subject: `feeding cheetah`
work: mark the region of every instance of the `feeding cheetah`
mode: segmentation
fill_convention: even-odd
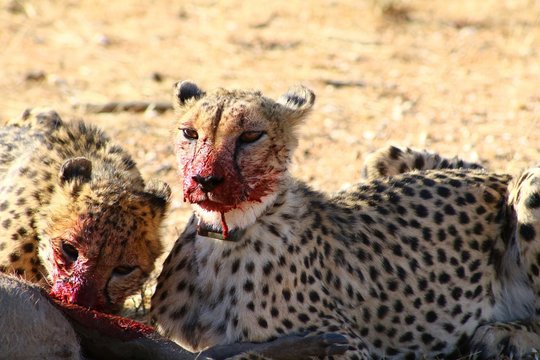
[[[163,249],[159,239],[160,226],[166,210],[170,191],[166,184],[158,182],[145,184],[131,157],[120,147],[112,143],[101,131],[82,122],[64,123],[55,112],[26,111],[21,118],[9,122],[0,132],[0,271],[17,274],[30,281],[39,283],[52,291],[53,295],[66,301],[109,312],[117,311],[127,296],[135,294],[154,267],[154,261]]]
[[[332,196],[314,190],[289,175],[288,166],[298,140],[295,131],[312,108],[316,96],[305,87],[295,87],[275,101],[263,96],[260,92],[220,89],[206,93],[191,82],[182,82],[175,87],[179,118],[175,149],[182,179],[184,199],[192,204],[194,214],[166,260],[152,300],[151,318],[161,332],[188,349],[198,351],[214,345],[245,341],[266,341],[284,334],[338,332],[348,337],[349,347],[343,358],[353,359],[430,357],[468,354],[471,336],[478,330],[474,345],[488,355],[502,343],[482,338],[483,330],[494,338],[503,327],[493,323],[533,319],[540,286],[532,275],[538,271],[536,237],[539,213],[540,169],[532,169],[525,178],[510,186],[511,176],[465,169],[407,173],[363,183]]]

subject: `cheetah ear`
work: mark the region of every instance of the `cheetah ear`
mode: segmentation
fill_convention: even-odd
[[[281,105],[282,114],[286,119],[295,123],[304,118],[310,111],[315,101],[316,96],[313,91],[302,85],[298,85],[291,88],[284,94],[275,101]]]
[[[164,182],[156,180],[152,180],[145,187],[143,196],[149,201],[152,206],[161,210],[162,210],[164,213],[168,206],[171,194],[171,190],[168,184]]]
[[[175,98],[177,105],[181,107],[185,105],[188,101],[192,99],[196,100],[204,96],[205,92],[200,89],[197,85],[192,82],[188,81],[182,81],[176,83],[174,87],[175,89]]]
[[[91,161],[84,157],[77,157],[75,158],[71,158],[65,161],[61,167],[59,172],[59,176],[61,184],[63,184],[67,182],[75,179],[79,179],[83,182],[87,182],[91,180],[92,165]]]

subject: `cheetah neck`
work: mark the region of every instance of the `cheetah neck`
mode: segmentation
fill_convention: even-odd
[[[220,231],[215,231],[214,229],[199,218],[197,225],[197,235],[203,237],[209,238],[226,241],[235,242],[242,236],[244,230],[238,228],[231,231],[227,228]],[[222,218],[225,216],[222,214]]]
[[[226,233],[233,235],[246,228],[256,223],[258,218],[274,205],[278,197],[279,192],[275,192],[261,198],[258,202],[246,202],[241,204],[237,207],[223,214],[219,212],[206,210],[196,204],[192,205],[198,220],[199,235],[209,237],[217,238],[222,240],[231,239]]]

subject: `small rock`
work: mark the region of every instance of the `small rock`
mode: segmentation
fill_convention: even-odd
[[[46,79],[46,75],[44,71],[38,70],[34,71],[31,71],[26,73],[24,77],[24,80],[28,82],[37,82],[42,81]]]
[[[157,72],[153,72],[151,75],[151,79],[156,82],[162,82],[164,80],[164,76],[161,73]]]
[[[106,35],[102,34],[99,34],[95,36],[94,41],[98,44],[105,47],[110,46],[112,43],[111,39]]]
[[[476,27],[474,26],[465,26],[460,29],[458,34],[462,37],[469,37],[477,34],[478,31]]]
[[[9,0],[5,5],[5,9],[10,13],[15,14],[24,13],[25,11],[24,7],[20,1],[14,0]]]
[[[182,8],[178,11],[177,16],[178,18],[184,20],[189,18],[189,15],[187,11],[183,8]]]
[[[364,131],[362,135],[365,140],[373,140],[375,138],[376,134],[374,131]]]

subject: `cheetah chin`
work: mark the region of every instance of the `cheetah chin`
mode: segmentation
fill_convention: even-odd
[[[235,208],[224,213],[206,210],[198,204],[191,204],[199,220],[199,228],[205,227],[206,231],[221,233],[226,229],[228,233],[238,230],[244,229],[256,222],[257,218],[267,210],[270,205],[273,204],[277,196],[276,194],[270,194],[263,197],[257,202],[246,202],[239,205]],[[215,235],[218,239],[227,240],[228,236],[219,237]]]

